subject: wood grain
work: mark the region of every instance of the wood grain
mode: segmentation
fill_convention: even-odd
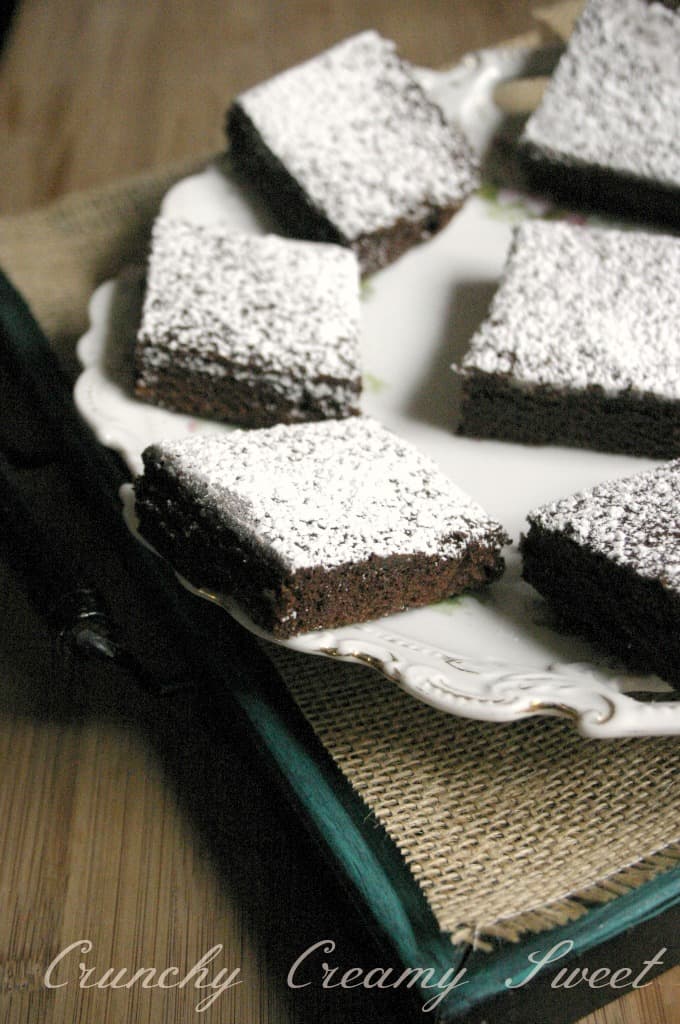
[[[0,679],[0,748],[3,770],[0,780],[0,1008],[7,1024],[78,1022],[161,1024],[197,1019],[224,1024],[282,1024],[320,1020],[366,1024],[404,1020],[403,1007],[387,993],[322,991],[318,985],[291,992],[285,977],[296,956],[313,942],[332,936],[342,966],[376,965],[376,955],[349,906],[305,839],[290,829],[286,815],[227,721],[211,732],[193,703],[158,709],[115,674],[85,667],[66,675],[55,662],[52,641],[9,575],[0,578]],[[59,4],[28,0],[21,4],[0,67],[0,213],[18,212],[72,190],[221,148],[225,103],[239,90],[363,27],[374,26],[397,41],[404,56],[437,67],[465,52],[530,30],[529,2],[489,0],[341,0],[284,5],[269,1],[196,0],[192,3],[64,0]],[[240,967],[242,983],[224,992],[204,1014],[194,1009],[201,994],[193,988],[79,987],[77,962],[96,968],[93,983],[110,967],[128,970],[189,965],[219,946],[211,971]],[[650,985],[590,1015],[582,1024],[676,1024],[680,1016],[680,969],[672,970]],[[63,987],[48,989],[43,975],[53,956],[78,939],[93,943],[90,951],[75,950],[53,977]],[[539,1007],[527,1006],[527,1024],[545,1024]]]

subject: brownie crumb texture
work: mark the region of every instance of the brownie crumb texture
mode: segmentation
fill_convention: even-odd
[[[654,469],[603,484],[539,508],[528,515],[529,531],[521,540],[524,576],[567,620],[636,670],[653,671],[676,686],[680,683],[680,460],[674,460]]]
[[[478,184],[477,163],[461,130],[446,122],[440,109],[427,97],[408,66],[397,54],[395,45],[371,30],[343,41],[327,51],[239,95],[227,115],[227,127],[232,157],[237,166],[264,194],[287,233],[343,243],[355,249],[364,274],[382,268],[415,243],[427,238],[444,225]]]
[[[359,273],[354,254],[339,246],[296,241],[270,236],[235,234],[225,225],[198,225],[162,216],[154,225],[145,300],[135,352],[136,396],[173,410],[247,426],[341,417],[358,414],[361,383],[359,340]]]
[[[144,474],[136,481],[136,501],[141,533],[192,582],[231,594],[260,626],[280,637],[375,618],[409,607],[430,603],[488,582],[503,572],[502,548],[508,540],[503,529],[420,452],[370,419],[356,418],[252,431],[236,431],[223,437],[197,435],[182,441],[151,446],[144,453]]]
[[[675,285],[680,276],[680,239],[668,235],[578,226],[559,221],[527,221],[516,229],[506,267],[487,318],[473,339],[461,366],[453,369],[463,375],[463,400],[460,432],[473,436],[500,438],[526,443],[571,445],[657,457],[680,456],[680,293]]]

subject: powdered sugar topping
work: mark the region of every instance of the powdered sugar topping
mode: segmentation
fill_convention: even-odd
[[[527,221],[518,227],[500,287],[493,300],[489,316],[476,335],[463,362],[464,369],[511,375],[519,383],[548,385],[557,389],[584,389],[596,385],[612,396],[627,390],[669,399],[680,398],[680,293],[676,284],[680,277],[680,239],[656,234],[584,227],[558,222]]]
[[[680,15],[675,4],[651,3],[647,0],[590,0],[576,27],[536,113],[528,120],[522,140],[568,163],[596,165],[677,188],[680,184]]]
[[[680,593],[680,459],[633,476],[604,483],[591,489],[542,507],[529,515],[529,521],[548,531],[560,533],[646,578],[656,579],[667,589]]]
[[[266,145],[304,189],[314,205],[332,222],[348,243],[361,236],[389,228],[402,219],[418,222],[431,208],[458,205],[477,185],[475,164],[466,140],[457,129],[446,123],[438,107],[429,100],[396,53],[394,44],[370,30],[344,41],[324,53],[243,93],[236,101],[256,127]]]
[[[314,567],[332,567],[395,554],[424,554],[458,557],[476,540],[499,550],[505,540],[504,532],[470,497],[443,475],[432,461],[370,419],[356,419],[234,432],[225,436],[200,435],[151,447],[146,453],[146,460],[160,458],[164,466],[211,513],[243,537],[263,546],[290,571]]]
[[[359,332],[359,273],[355,255],[341,246],[289,240],[273,236],[235,234],[225,225],[198,225],[162,216],[154,225],[146,296],[139,338],[143,345],[143,363],[147,377],[167,365],[236,378],[262,377],[293,401],[311,388],[327,390],[333,382],[350,380],[358,390],[360,379]]]

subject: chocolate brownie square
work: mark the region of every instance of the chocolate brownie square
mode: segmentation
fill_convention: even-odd
[[[553,221],[527,221],[517,228],[503,277],[486,320],[474,337],[458,371],[464,377],[460,433],[535,444],[567,445],[663,458],[680,455],[680,293],[676,285],[680,275],[680,239],[660,234],[591,228]]]
[[[354,248],[364,273],[370,273],[393,261],[408,248],[442,228],[478,184],[476,162],[461,131],[446,122],[440,109],[428,98],[406,63],[398,57],[394,44],[370,30],[343,41],[327,51],[238,95],[227,115],[227,128],[233,162],[264,195],[286,231],[293,235],[341,243]]]
[[[528,514],[529,531],[522,539],[523,575],[557,610],[561,616],[636,669],[653,671],[676,686],[680,684],[680,460],[625,478],[611,481],[545,506]]]
[[[677,2],[658,3],[647,0],[589,0],[539,106],[526,125],[518,147],[532,186],[548,191],[562,201],[679,226],[680,222],[680,15]]]
[[[274,236],[235,234],[224,224],[200,225],[162,216],[154,225],[145,299],[135,351],[136,396],[173,410],[247,426],[343,417],[357,414],[361,383],[359,343],[359,274],[354,254],[339,246],[295,241]]]
[[[144,473],[134,484],[140,533],[192,583],[230,594],[260,627],[279,637],[366,620],[436,601],[489,582],[503,571],[501,548],[507,541],[504,530],[428,459],[373,420],[355,418],[210,436],[198,435],[149,447],[144,453]]]

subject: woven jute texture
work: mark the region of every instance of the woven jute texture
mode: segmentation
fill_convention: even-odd
[[[397,844],[441,926],[456,940],[482,945],[490,935],[515,940],[526,931],[540,931],[580,916],[590,905],[611,899],[677,863],[680,856],[680,824],[677,809],[680,798],[680,743],[671,737],[608,742],[583,740],[569,724],[555,719],[532,719],[510,725],[496,725],[448,716],[415,701],[372,670],[335,662],[318,665],[314,660],[282,649],[267,648],[294,699],[343,772]]]
[[[269,650],[292,696],[337,765],[397,845],[442,928],[457,942],[474,942],[482,947],[492,935],[513,940],[528,931],[539,931],[580,916],[591,904],[613,898],[680,861],[680,742],[662,738],[609,742],[585,741],[566,723],[546,718],[499,726],[448,717],[416,702],[371,670]],[[151,222],[169,185],[206,162],[198,160],[89,193],[71,196],[48,207],[0,221],[0,264],[24,295],[67,366],[74,370],[73,341],[87,327],[87,302],[95,286],[126,263],[145,256]]]

